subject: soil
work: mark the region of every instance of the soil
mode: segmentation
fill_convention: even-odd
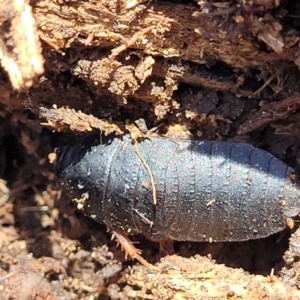
[[[126,257],[105,226],[94,222],[77,211],[67,194],[62,191],[50,162],[54,149],[70,143],[91,132],[121,135],[129,131],[136,120],[143,119],[148,128],[161,135],[179,139],[223,140],[248,143],[268,151],[299,172],[300,128],[300,49],[300,2],[284,0],[221,1],[207,0],[194,1],[94,0],[33,0],[28,3],[3,0],[0,6],[0,146],[0,299],[256,299],[300,299],[299,273],[300,241],[299,220],[295,220],[290,229],[263,239],[244,242],[220,243],[202,243],[176,242],[162,245],[139,236],[130,237],[141,251],[144,259],[155,266],[157,270],[151,270]]]

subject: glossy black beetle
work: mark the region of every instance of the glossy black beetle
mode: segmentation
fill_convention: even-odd
[[[153,137],[134,144],[128,134],[122,137],[101,137],[92,135],[71,146],[67,146],[57,151],[56,172],[65,188],[82,211],[97,222],[104,223],[112,230],[120,231],[130,234],[142,234],[151,239],[158,240],[168,238],[175,240],[220,242],[221,241],[240,241],[265,237],[282,230],[286,227],[286,220],[296,216],[300,211],[300,187],[292,181],[293,170],[269,153],[248,144],[223,142],[176,140],[160,137]],[[158,204],[153,204],[153,187]]]

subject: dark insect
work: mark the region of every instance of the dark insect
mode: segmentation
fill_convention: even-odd
[[[177,140],[160,137],[145,139],[138,143],[133,143],[129,135],[121,137],[105,137],[101,140],[99,135],[86,137],[80,142],[57,151],[56,171],[64,188],[77,204],[77,208],[96,221],[107,225],[111,230],[131,234],[142,234],[151,239],[159,240],[167,238],[175,240],[203,242],[240,241],[265,237],[282,230],[286,227],[287,221],[296,216],[300,211],[300,188],[294,181],[294,170],[267,152],[244,143]]]

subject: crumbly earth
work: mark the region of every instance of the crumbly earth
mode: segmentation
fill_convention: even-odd
[[[178,242],[159,244],[138,236],[132,237],[146,260],[157,267],[157,271],[150,270],[127,258],[103,225],[95,223],[77,211],[66,194],[62,192],[48,158],[55,148],[69,143],[90,132],[112,133],[120,135],[129,131],[135,136],[135,120],[144,119],[148,129],[156,129],[156,133],[174,138],[190,138],[247,142],[266,150],[298,170],[300,143],[300,74],[299,25],[300,5],[297,1],[274,0],[230,1],[199,0],[154,1],[134,0],[41,0],[26,2],[3,0],[0,5],[0,145],[0,299],[235,299],[300,299],[299,268],[300,245],[299,220],[294,221],[294,228],[260,240],[218,244]]]

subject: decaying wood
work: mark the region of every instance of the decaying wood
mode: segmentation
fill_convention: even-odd
[[[32,84],[35,77],[39,75],[44,71],[43,64],[43,58],[41,53],[42,49],[38,38],[36,24],[32,13],[32,9],[30,5],[28,5],[27,1],[3,0],[1,2],[0,17],[0,62],[2,66],[8,74],[12,85],[14,89],[22,89],[31,87]]]
[[[287,292],[291,300],[300,296],[300,291],[291,287],[287,289],[284,283],[276,277],[271,275],[266,277],[250,275],[240,269],[234,269],[228,268],[222,265],[217,265],[211,260],[205,257],[201,257],[197,255],[188,259],[174,255],[163,259],[158,265],[163,272],[150,272],[145,268],[139,267],[135,267],[128,278],[128,282],[136,286],[136,290],[130,292],[129,296],[133,298],[152,299],[261,299],[261,297],[268,299],[284,299]]]
[[[215,61],[221,61],[235,67],[261,66],[261,62],[274,62],[284,59],[293,60],[298,52],[297,42],[298,38],[290,38],[277,21],[271,18],[262,18],[260,14],[255,14],[255,8],[249,7],[250,4],[241,4],[231,7],[230,11],[222,11],[214,7],[203,9],[176,4],[162,4],[155,1],[139,5],[132,9],[124,9],[120,12],[115,1],[111,5],[104,1],[75,2],[72,6],[63,5],[51,0],[37,2],[34,8],[35,15],[40,31],[40,37],[53,48],[62,53],[68,48],[76,44],[84,46],[91,46],[115,48],[119,49],[114,56],[129,47],[142,50],[145,54],[162,56],[166,58],[175,57],[180,57],[185,60],[201,63],[209,63]],[[273,52],[260,51],[259,40],[264,42]],[[225,17],[232,22],[224,22],[224,17]],[[75,20],[81,20],[74,26]]]
[[[3,197],[0,197],[0,247],[1,253],[0,288],[18,298],[20,291],[27,297],[31,296],[28,286],[36,290],[41,299],[51,298],[78,299],[105,297],[112,299],[207,299],[299,299],[299,232],[291,239],[289,251],[285,255],[285,269],[282,256],[287,246],[287,237],[271,237],[267,240],[251,241],[239,245],[175,243],[176,253],[186,257],[168,256],[161,260],[157,245],[153,242],[137,239],[144,258],[155,267],[150,270],[124,258],[124,253],[110,241],[105,228],[87,220],[75,212],[67,196],[61,193],[47,159],[53,148],[73,141],[77,133],[88,134],[92,131],[121,135],[127,129],[135,140],[148,132],[130,127],[134,120],[144,118],[149,129],[158,128],[155,133],[177,139],[203,139],[245,141],[271,151],[291,165],[299,159],[300,111],[300,74],[299,25],[300,5],[294,1],[268,0],[199,1],[121,0],[41,0],[26,2],[4,0],[0,5],[0,59],[13,88],[20,90],[14,93],[4,75],[0,73],[0,173]],[[221,265],[206,257],[208,253],[220,263],[230,265],[233,269]],[[43,59],[45,60],[45,71],[39,80],[33,79],[43,72]],[[262,275],[250,275],[241,269]],[[40,259],[27,257],[29,252]],[[43,47],[43,58],[38,37]]]
[[[109,122],[101,120],[91,115],[87,115],[80,111],[77,112],[73,109],[63,107],[59,108],[55,107],[51,109],[44,107],[40,107],[35,109],[39,116],[47,120],[47,123],[42,123],[42,125],[52,128],[59,132],[66,128],[76,131],[81,132],[90,132],[94,129],[98,129],[106,135],[113,133],[117,135],[120,135],[124,133],[118,126],[114,124],[110,124]]]
[[[259,110],[250,114],[247,121],[240,126],[238,130],[238,134],[246,134],[266,126],[272,122],[286,119],[288,115],[295,112],[300,106],[300,95],[294,95],[283,100],[279,102],[275,102],[267,103],[263,104]]]

